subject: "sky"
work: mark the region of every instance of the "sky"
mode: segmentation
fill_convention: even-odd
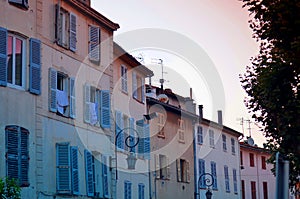
[[[187,97],[190,96],[190,86],[193,90],[193,97],[197,105],[202,104],[204,108],[204,117],[213,121],[217,121],[216,114],[218,109],[223,111],[223,124],[240,132],[244,132],[245,136],[249,136],[248,123],[244,123],[244,130],[239,119],[252,120],[244,104],[246,94],[241,86],[239,75],[245,73],[245,67],[250,64],[250,58],[258,54],[258,45],[252,37],[252,32],[248,25],[249,14],[240,1],[236,0],[165,0],[161,1],[155,0],[112,0],[108,1],[100,0],[91,0],[92,7],[112,21],[119,24],[120,28],[114,34],[114,40],[132,55],[143,58],[143,64],[153,70],[155,75],[152,79],[153,85],[160,86],[159,81],[162,77],[162,67],[165,73],[163,74],[165,81],[164,88],[171,88],[173,92]],[[261,146],[264,139],[253,122],[251,126],[251,134],[257,144]],[[161,65],[159,59],[164,60]]]

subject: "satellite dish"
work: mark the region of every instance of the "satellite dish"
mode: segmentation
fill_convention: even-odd
[[[167,103],[169,100],[168,96],[164,94],[161,94],[156,98],[161,102]]]
[[[254,146],[254,141],[252,137],[248,137],[247,142],[249,145]]]

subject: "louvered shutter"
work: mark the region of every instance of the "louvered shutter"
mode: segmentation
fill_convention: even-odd
[[[56,9],[56,25],[55,30],[56,42],[58,45],[62,45],[63,29],[63,24],[62,17],[60,9],[60,7],[57,3],[55,7]]]
[[[102,156],[102,168],[103,184],[103,193],[105,198],[108,198],[109,196],[109,189],[108,185],[109,187],[108,178],[108,173],[107,158],[106,156]]]
[[[199,171],[199,178],[201,175],[200,182],[200,188],[206,188],[205,185],[205,176],[203,175],[205,172],[205,161],[203,159],[199,159],[198,162],[199,166],[198,164],[199,169],[198,167]]]
[[[136,127],[137,131],[139,135],[139,142],[137,146],[138,146],[138,156],[142,158],[143,156],[144,158],[144,148],[145,150],[144,143],[145,138],[144,131],[144,124],[138,124]]]
[[[89,84],[85,84],[84,89],[84,120],[86,123],[90,123],[90,100],[91,92],[91,88]]]
[[[70,116],[71,118],[75,118],[76,116],[76,108],[75,104],[76,104],[75,98],[76,100],[75,96],[76,92],[75,94],[75,79],[76,78],[72,77],[70,79],[70,85],[69,83],[70,88],[69,88],[70,104]]]
[[[145,81],[143,77],[141,80],[141,85],[142,83],[141,88],[141,94],[142,102],[145,103]]]
[[[159,162],[160,158],[159,160],[159,154],[154,154],[155,168],[156,178],[159,179],[160,179],[160,160]]]
[[[70,171],[70,163],[69,148],[69,144],[67,143],[57,143],[56,146],[56,166],[57,188],[57,192],[60,193],[71,193],[71,186],[70,182],[71,178]]]
[[[99,27],[91,26],[89,26],[89,56],[90,60],[95,61],[99,61],[100,59],[100,31]]]
[[[6,86],[7,84],[7,37],[8,37],[7,33],[7,29],[0,27],[0,86]]]
[[[132,192],[131,188],[132,184],[130,181],[125,181],[124,186],[124,199],[131,199],[132,197]]]
[[[122,149],[124,149],[124,132],[121,132],[122,128],[123,130],[122,113],[118,111],[115,112],[116,116],[116,124],[115,128],[116,130],[115,135],[116,133],[116,137],[117,141],[116,139],[117,146],[119,150]]]
[[[21,165],[20,177],[21,185],[24,186],[28,186],[29,184],[28,172],[29,168],[29,152],[28,148],[29,138],[29,131],[26,129],[21,127],[20,130],[20,137],[21,135],[20,144],[20,152],[19,156]]]
[[[138,199],[144,199],[145,198],[145,194],[144,191],[145,185],[143,184],[139,184],[138,187]]]
[[[56,97],[57,83],[57,71],[55,69],[51,68],[49,68],[49,99],[49,109],[50,111],[55,112],[57,111],[57,101]]]
[[[132,72],[132,86],[133,98],[137,99],[137,77],[136,72]]]
[[[100,102],[101,112],[101,126],[104,128],[110,128],[110,91],[108,90],[101,90],[100,93],[101,98]]]
[[[76,28],[77,24],[77,18],[75,14],[74,13],[70,13],[70,42],[69,40],[70,46],[70,50],[74,51],[75,52],[77,48],[76,47],[77,40],[76,36],[77,32]]]
[[[186,174],[187,180],[186,178],[187,182],[190,182],[190,177],[191,179],[190,172],[190,165],[189,161],[186,161]]]
[[[6,161],[7,175],[10,179],[11,178],[19,179],[19,135],[19,130],[17,126],[8,126],[10,127],[6,127],[6,152]]]
[[[211,162],[211,173],[214,179],[213,184],[213,189],[217,189],[217,180],[216,167],[216,163],[215,162]]]
[[[72,193],[75,195],[79,195],[79,179],[78,162],[78,147],[72,146],[71,149],[71,172],[72,188]]]
[[[40,40],[35,39],[31,38],[30,41],[30,57],[29,61],[30,61],[29,84],[29,90],[31,93],[39,95],[41,92],[41,44]]]
[[[150,129],[149,124],[145,124],[144,127],[144,144],[143,142],[144,146],[144,158],[149,160],[150,158]]]
[[[228,171],[228,167],[226,166],[224,166],[224,172],[225,180],[225,184],[226,192],[230,192],[229,176]]]
[[[135,153],[136,151],[136,146],[133,145],[135,145],[137,141],[137,136],[139,135],[136,135],[134,128],[134,118],[129,118],[129,122],[130,136],[133,138],[129,140],[131,141],[130,142],[129,146],[133,146],[131,148],[131,152]]]
[[[180,159],[176,159],[177,174],[177,180],[178,182],[182,182],[181,170]]]
[[[90,196],[94,196],[94,186],[93,177],[94,179],[93,172],[93,159],[92,155],[89,151],[85,150],[85,161],[86,177],[86,183],[87,195]]]

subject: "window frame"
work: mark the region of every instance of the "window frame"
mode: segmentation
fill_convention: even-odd
[[[210,129],[209,129],[209,140],[210,146],[211,148],[215,148],[214,132],[214,130]]]
[[[261,162],[263,171],[264,170],[266,170],[266,157],[265,156],[261,156]]]
[[[165,138],[164,126],[165,122],[165,115],[163,113],[157,112],[157,130],[158,134],[157,132],[158,137]]]
[[[190,171],[189,161],[185,159],[181,158],[177,159],[176,158],[177,172],[177,180],[178,182],[189,183],[190,181],[190,174],[189,169]]]
[[[126,94],[128,94],[128,68],[124,65],[122,64],[120,68],[121,85],[121,91]]]
[[[224,167],[224,173],[225,185],[225,189],[228,194],[230,191],[230,181],[228,167],[226,164]]]
[[[214,190],[218,190],[218,186],[217,183],[218,185],[217,180],[217,169],[216,162],[212,161],[211,162],[211,173],[214,179],[212,186],[213,191]]]
[[[256,199],[257,198],[256,195],[256,182],[255,181],[251,181],[250,183],[251,193],[251,199]]]
[[[224,134],[222,134],[222,141],[223,151],[226,152],[227,152],[227,140],[226,142],[227,138],[226,140],[226,135]]]
[[[249,153],[249,161],[250,167],[255,167],[255,159],[254,161],[255,157],[254,159],[254,153]]]
[[[132,199],[132,182],[127,180],[125,180],[124,183],[124,199]]]
[[[231,138],[231,149],[232,155],[235,155],[236,153],[235,142],[234,138]]]
[[[170,178],[170,168],[169,159],[166,155],[162,154],[154,154],[155,164],[155,175],[156,179],[167,180],[171,179]]]
[[[178,136],[178,142],[181,143],[185,143],[185,130],[186,132],[185,126],[186,128],[185,124],[185,120],[181,119],[179,119],[177,120],[178,126],[177,132]]]

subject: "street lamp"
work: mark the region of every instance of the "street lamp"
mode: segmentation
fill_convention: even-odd
[[[200,182],[202,181],[207,188],[207,192],[205,193],[206,197],[206,199],[211,199],[213,194],[212,193],[210,189],[210,188],[214,183],[214,178],[212,174],[208,173],[204,173],[200,175],[198,181],[198,189],[202,188],[200,186]],[[199,192],[199,196],[201,197],[200,190]]]

